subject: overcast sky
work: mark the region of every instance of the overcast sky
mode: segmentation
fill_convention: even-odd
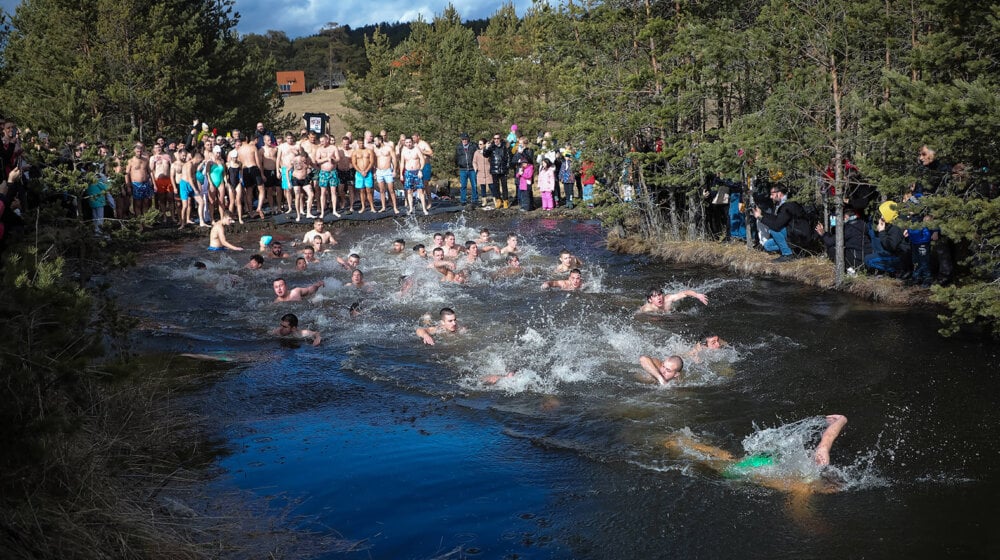
[[[241,33],[263,33],[268,30],[278,30],[286,32],[292,38],[315,34],[328,21],[355,27],[384,22],[411,21],[421,14],[428,20],[448,6],[448,0],[381,0],[375,1],[353,0],[236,0],[235,6],[241,17],[238,28]],[[490,17],[501,5],[501,1],[465,0],[451,0],[464,20]],[[13,11],[21,0],[0,0],[0,7],[9,12]],[[522,15],[531,4],[531,0],[514,0],[518,15]]]

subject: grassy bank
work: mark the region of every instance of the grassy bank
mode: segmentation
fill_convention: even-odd
[[[846,278],[842,286],[836,288],[833,265],[825,256],[807,257],[784,263],[773,263],[774,256],[760,251],[748,250],[744,243],[724,243],[713,241],[676,241],[635,236],[620,236],[612,232],[607,239],[608,248],[614,251],[630,254],[646,254],[672,262],[709,265],[723,268],[740,275],[753,276],[772,276],[826,289],[837,289],[876,302],[900,305],[926,304],[930,290],[906,287],[899,281],[891,278],[860,275]]]

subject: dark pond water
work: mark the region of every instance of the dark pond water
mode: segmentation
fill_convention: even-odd
[[[242,269],[250,253],[206,254],[199,243],[163,251],[116,282],[123,298],[148,319],[143,335],[147,350],[203,354],[230,361],[233,370],[191,399],[229,444],[210,492],[242,491],[269,500],[275,510],[290,510],[296,526],[314,532],[328,558],[878,558],[997,557],[1000,552],[995,526],[1000,521],[997,442],[998,346],[981,340],[939,338],[934,313],[882,306],[773,280],[739,278],[712,268],[684,267],[605,251],[602,232],[595,223],[547,220],[447,223],[377,223],[334,231],[341,244],[305,273],[270,260],[263,272]],[[690,455],[671,453],[663,443],[681,434],[740,455],[760,440],[808,462],[808,443],[820,420],[807,420],[831,412],[850,418],[830,457],[840,492],[801,497],[748,482],[723,479]],[[438,231],[453,230],[460,244],[486,225],[501,245],[508,231],[519,233],[524,275],[496,278],[501,261],[492,257],[472,266],[469,285],[442,284],[409,249]],[[686,353],[704,333],[719,333],[731,346],[690,364],[684,381],[666,388],[636,382],[640,354]],[[649,286],[705,292],[711,305],[686,300],[667,318],[635,317]],[[576,294],[540,291],[563,247],[584,259],[585,291]],[[427,347],[413,334],[421,316],[452,306],[468,332]],[[284,344],[266,334],[286,311],[325,336],[321,347]],[[327,286],[310,302],[272,304],[271,280],[280,274],[294,287],[324,278]],[[367,294],[343,285],[350,277],[333,259],[351,252],[362,254],[361,268],[374,287]],[[387,254],[392,239],[407,239],[407,258]],[[397,277],[410,274],[415,288],[400,296]],[[482,377],[510,371],[518,374],[491,386]],[[782,476],[814,476],[800,462]],[[361,299],[364,312],[352,320],[346,308]],[[278,237],[301,239],[305,225]],[[189,266],[197,258],[209,266],[201,272]],[[256,240],[236,239],[251,248]]]

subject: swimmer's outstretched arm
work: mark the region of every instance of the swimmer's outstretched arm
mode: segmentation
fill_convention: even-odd
[[[668,295],[664,298],[668,308],[671,304],[691,296],[703,304],[708,305],[707,295],[691,290],[686,290]]]
[[[306,338],[312,337],[313,340],[312,345],[315,347],[320,345],[322,338],[319,332],[306,329],[302,329],[299,333],[301,337]]]
[[[421,338],[426,345],[433,345],[435,344],[434,340],[431,335],[435,331],[435,327],[430,327],[426,328],[422,327],[418,327],[415,332],[417,336]]]
[[[325,285],[324,281],[320,280],[307,287],[298,288],[300,291],[300,296],[304,298],[311,296],[317,292],[319,288],[324,287]]]
[[[835,414],[833,415],[828,415],[826,419],[828,426],[821,436],[821,440],[814,453],[814,459],[817,465],[824,466],[829,465],[829,453],[832,446],[842,429],[847,424],[847,419],[844,415]]]
[[[661,371],[664,362],[655,358],[647,356],[641,356],[639,362],[644,371],[650,375],[658,384],[665,385],[671,380],[677,376],[676,372],[665,374]]]

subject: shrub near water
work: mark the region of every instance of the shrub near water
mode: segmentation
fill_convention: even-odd
[[[123,325],[113,308],[66,281],[63,259],[31,247],[6,253],[0,301],[0,384],[0,445],[4,451],[0,455],[0,558],[196,557],[198,552],[179,531],[154,515],[150,503],[178,461],[178,452],[194,444],[181,442],[180,420],[165,426],[161,421],[168,416],[158,403],[156,383],[134,379],[123,366],[97,365],[107,337],[122,337]]]

